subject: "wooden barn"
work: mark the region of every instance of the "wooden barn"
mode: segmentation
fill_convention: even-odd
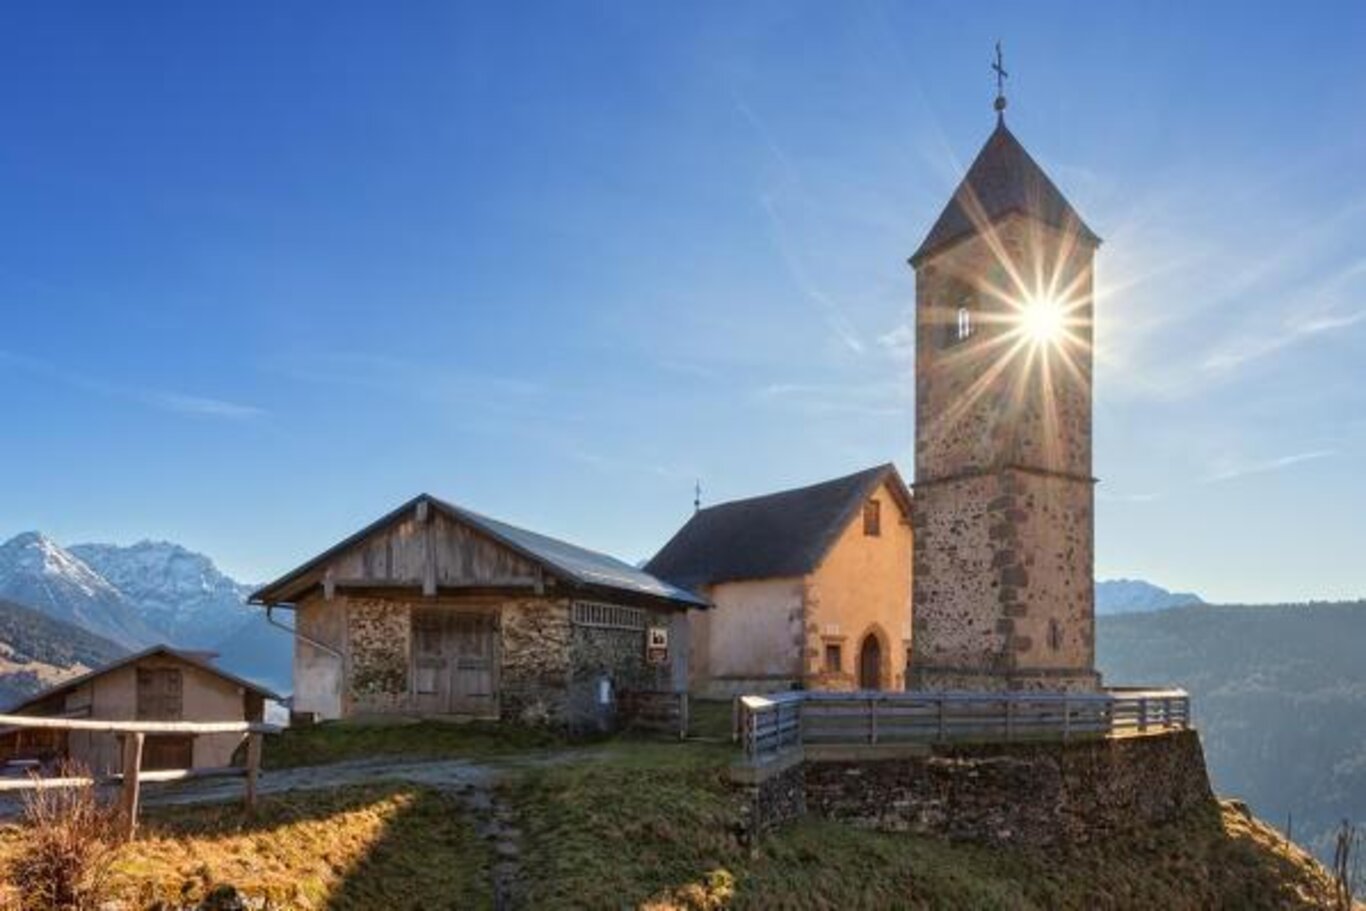
[[[708,602],[614,558],[483,516],[423,493],[254,594],[251,603],[295,612],[294,712],[320,720],[375,715],[398,715],[497,718],[589,730],[636,723],[678,727],[686,720],[689,608],[705,608]]]
[[[263,721],[265,700],[280,698],[267,689],[214,666],[205,654],[181,651],[163,645],[147,649],[57,685],[9,709],[7,714],[109,721],[115,720],[210,722]],[[118,736],[107,732],[28,729],[0,730],[0,759],[73,760],[100,777],[120,771],[122,760]],[[226,768],[244,737],[238,733],[148,735],[143,747],[142,768],[146,770]]]

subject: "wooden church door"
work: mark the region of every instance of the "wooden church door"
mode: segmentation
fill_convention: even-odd
[[[865,690],[878,690],[882,689],[881,680],[881,651],[880,644],[876,636],[870,632],[864,639],[860,649],[858,678],[859,682],[859,688]]]

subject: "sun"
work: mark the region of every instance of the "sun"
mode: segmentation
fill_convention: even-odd
[[[1061,302],[1050,296],[1045,295],[1030,298],[1025,301],[1019,315],[1021,333],[1037,346],[1052,345],[1060,342],[1066,330],[1066,312]]]

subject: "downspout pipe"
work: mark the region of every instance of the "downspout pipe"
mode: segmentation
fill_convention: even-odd
[[[339,659],[343,659],[342,653],[333,647],[297,630],[297,628],[289,626],[273,617],[273,608],[279,605],[265,605],[267,623],[273,626],[287,632],[313,647]]]

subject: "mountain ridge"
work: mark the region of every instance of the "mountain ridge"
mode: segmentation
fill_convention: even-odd
[[[238,582],[219,570],[210,557],[173,542],[145,539],[132,544],[85,543],[64,547],[41,532],[29,530],[0,543],[0,598],[115,643],[125,652],[163,643],[182,648],[223,651],[219,665],[283,692],[290,691],[292,640],[288,634],[266,623],[263,613],[245,604],[253,586]]]

